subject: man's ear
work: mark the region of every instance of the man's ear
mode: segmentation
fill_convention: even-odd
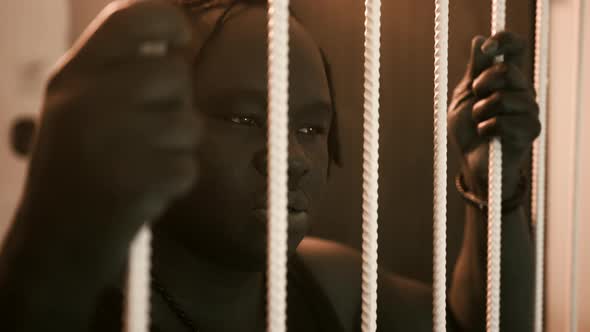
[[[13,151],[17,156],[24,158],[28,157],[30,154],[32,149],[34,136],[35,135],[36,127],[35,118],[28,116],[16,119],[13,123],[10,133],[10,144]]]
[[[331,66],[323,49],[319,47],[320,53],[324,67],[325,73],[327,79],[331,102],[332,102],[332,118],[330,127],[330,131],[328,135],[328,151],[330,159],[329,160],[328,171],[327,173],[329,178],[331,167],[334,165],[341,167],[342,165],[342,154],[340,140],[340,133],[338,123],[338,116],[336,102],[336,96],[333,81]]]

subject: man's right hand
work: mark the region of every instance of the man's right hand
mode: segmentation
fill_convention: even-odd
[[[51,210],[76,211],[71,217],[81,218],[99,216],[117,224],[115,230],[130,234],[138,230],[142,223],[158,216],[172,199],[188,190],[195,180],[197,171],[196,149],[200,130],[198,115],[193,105],[190,58],[191,30],[190,23],[180,9],[160,1],[119,1],[108,6],[94,21],[80,39],[61,61],[48,83],[39,130],[32,156],[24,200],[27,209],[44,209],[45,204],[51,204]],[[140,51],[143,46],[164,43],[167,47],[166,54],[146,55]]]
[[[49,81],[21,205],[0,251],[0,306],[3,328],[13,331],[81,331],[93,324],[97,304],[107,286],[118,280],[127,260],[129,244],[142,225],[162,213],[170,201],[190,188],[197,174],[196,153],[200,122],[193,106],[190,59],[191,27],[181,10],[169,4],[153,1],[127,1],[112,4],[97,18],[60,63]],[[147,45],[163,43],[167,46],[167,53],[147,55],[140,52]]]

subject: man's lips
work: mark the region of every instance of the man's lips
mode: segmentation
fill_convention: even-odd
[[[288,210],[289,214],[298,213],[304,212],[307,213],[309,204],[307,197],[303,193],[299,192],[289,192],[288,197]],[[256,210],[261,209],[267,210],[267,203],[266,199],[260,203],[256,209]]]
[[[306,229],[309,216],[308,215],[307,211],[301,211],[289,210],[287,216],[288,225],[290,231],[293,230],[302,231]],[[268,212],[266,208],[254,209],[253,214],[261,223],[266,225],[268,222]]]
[[[309,213],[305,210],[299,210],[288,208],[288,214],[289,218],[293,216],[298,216],[303,215],[307,216],[308,214]],[[264,218],[268,218],[268,210],[265,208],[256,208],[258,209],[254,209],[254,212],[258,214],[263,215],[266,217]]]

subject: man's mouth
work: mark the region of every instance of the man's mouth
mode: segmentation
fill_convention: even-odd
[[[292,215],[303,214],[307,214],[307,210],[294,208],[288,207],[287,211],[288,211],[289,216]],[[268,213],[268,212],[267,208],[257,208],[259,209],[255,209],[255,210],[257,213],[267,215]]]
[[[288,212],[289,214],[300,213],[306,213],[307,211],[303,209],[299,209],[294,207],[288,207]]]
[[[289,215],[293,214],[308,213],[308,200],[305,195],[300,192],[289,192],[288,197],[288,205],[287,207]],[[267,205],[269,203],[265,200],[259,202],[260,205],[254,210],[263,210],[266,212],[268,208]]]
[[[302,226],[302,224],[306,224],[308,219],[308,214],[307,210],[303,210],[301,209],[288,207],[288,212],[287,217],[290,228],[294,227],[298,228]],[[266,224],[268,221],[268,210],[265,208],[254,209],[254,216],[262,222]]]

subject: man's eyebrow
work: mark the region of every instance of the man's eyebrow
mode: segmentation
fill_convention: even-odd
[[[265,91],[254,89],[231,89],[210,96],[206,98],[207,102],[230,104],[233,102],[242,102],[246,101],[258,105],[266,111],[267,111],[268,103],[267,92]],[[333,106],[331,102],[323,99],[315,99],[311,101],[300,105],[296,105],[291,109],[297,113],[320,112],[327,116],[331,115],[333,112]]]
[[[266,110],[267,104],[267,96],[265,91],[258,90],[252,89],[231,89],[233,90],[228,90],[214,94],[205,98],[206,103],[217,103],[230,104],[235,101],[240,102],[246,101],[252,103],[257,104]]]
[[[328,101],[319,99],[309,102],[297,107],[296,111],[304,113],[311,112],[316,113],[320,112],[320,115],[330,116],[333,112],[333,104]]]

